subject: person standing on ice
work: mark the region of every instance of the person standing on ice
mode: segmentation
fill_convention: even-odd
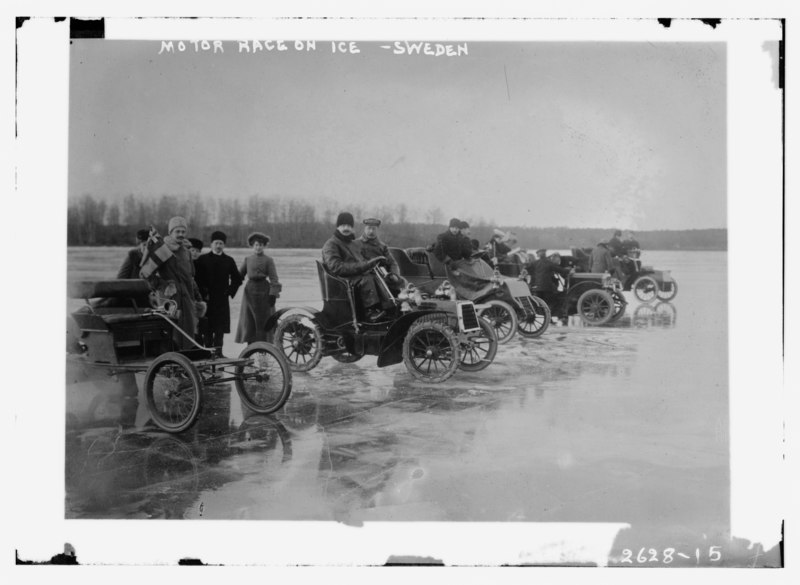
[[[168,235],[161,240],[152,230],[148,245],[147,256],[144,260],[140,274],[143,278],[147,278],[159,296],[173,299],[177,305],[176,321],[178,326],[187,334],[189,338],[176,330],[173,336],[176,346],[181,349],[187,349],[195,347],[193,340],[197,332],[198,310],[202,316],[206,310],[194,277],[195,273],[194,266],[190,253],[185,244],[188,225],[183,217],[177,216],[170,219],[168,225]]]
[[[208,347],[222,347],[224,334],[229,333],[231,324],[229,298],[234,298],[243,280],[234,260],[224,252],[227,237],[225,233],[220,231],[216,231],[211,234],[211,251],[202,255],[197,259],[196,264],[198,271],[197,278],[201,293],[208,305],[206,328],[204,332],[204,345]]]
[[[270,241],[270,237],[262,232],[254,232],[248,236],[247,241],[253,250],[253,254],[246,257],[238,272],[242,278],[247,277],[241,304],[240,316],[235,339],[236,343],[252,343],[256,341],[271,341],[272,335],[266,328],[267,321],[275,312],[276,300],[281,291],[281,283],[279,282],[274,260],[264,252]]]

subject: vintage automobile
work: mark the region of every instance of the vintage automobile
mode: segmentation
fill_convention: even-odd
[[[393,292],[385,282],[386,270],[375,267],[374,272],[385,296],[393,305],[385,318],[377,322],[369,322],[357,300],[354,279],[341,278],[330,273],[320,261],[316,261],[323,304],[322,311],[307,307],[286,307],[276,312],[267,323],[267,327],[274,330],[274,339],[294,371],[308,371],[315,367],[323,356],[330,356],[343,363],[354,362],[366,355],[377,355],[377,366],[382,367],[404,362],[411,375],[426,382],[436,383],[449,379],[457,369],[475,371],[487,367],[494,359],[497,348],[497,339],[492,327],[485,319],[479,318],[473,302],[432,299],[411,285],[398,292]]]
[[[388,248],[396,262],[401,276],[428,294],[439,297],[451,295],[474,302],[480,316],[486,318],[494,327],[499,343],[507,343],[518,332],[525,338],[538,338],[548,329],[551,320],[550,310],[545,302],[531,293],[526,283],[517,278],[505,278],[482,259],[474,258],[455,271],[446,266],[430,251],[424,248]]]
[[[638,300],[644,302],[650,302],[654,300],[669,301],[676,297],[678,289],[677,283],[668,270],[657,270],[650,266],[643,265],[640,257],[641,253],[639,249],[629,251],[628,255],[622,259],[622,267],[625,275],[621,282],[623,291],[631,291]],[[569,255],[573,260],[575,265],[582,272],[589,272],[592,248],[572,248]]]
[[[86,300],[82,307],[69,315],[67,326],[67,349],[68,359],[87,368],[100,368],[110,376],[144,373],[144,394],[153,422],[164,431],[180,433],[192,426],[201,411],[203,389],[233,381],[243,403],[254,412],[261,414],[273,413],[283,406],[291,393],[292,373],[282,353],[272,344],[261,342],[250,343],[237,358],[224,358],[218,348],[206,348],[200,345],[173,320],[177,307],[174,301],[158,299],[151,293],[149,283],[139,279],[117,279],[113,280],[74,282],[69,287],[70,298]],[[191,340],[194,349],[176,350],[173,342],[175,332]]]
[[[585,325],[604,325],[614,323],[624,315],[628,303],[622,293],[622,285],[619,280],[606,273],[594,273],[581,271],[579,264],[580,256],[576,257],[571,250],[552,250],[548,256],[550,260],[563,267],[575,268],[576,272],[564,279],[560,278],[560,288],[563,292],[564,305],[560,307],[550,306],[552,314],[578,315]],[[522,276],[530,285],[535,293],[530,277],[522,266]]]

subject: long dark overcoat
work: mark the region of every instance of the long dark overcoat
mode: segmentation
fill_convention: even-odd
[[[202,295],[207,304],[208,331],[213,332],[229,333],[231,321],[229,299],[235,296],[243,280],[234,260],[224,252],[218,255],[210,252],[200,256],[197,260],[197,273],[196,278]]]

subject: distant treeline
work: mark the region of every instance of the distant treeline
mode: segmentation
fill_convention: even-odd
[[[134,244],[136,230],[153,226],[163,233],[171,216],[182,215],[189,223],[189,236],[201,239],[207,246],[211,232],[219,229],[228,235],[228,247],[244,247],[248,233],[256,230],[266,232],[271,238],[270,246],[280,248],[318,248],[333,233],[336,214],[342,209],[350,210],[358,220],[372,216],[383,219],[380,236],[389,245],[401,247],[421,246],[433,242],[438,234],[446,230],[449,217],[438,208],[413,215],[403,203],[394,207],[380,206],[369,209],[327,201],[322,206],[294,200],[270,199],[254,196],[243,203],[237,200],[220,200],[212,202],[196,196],[164,196],[158,199],[146,200],[129,195],[119,206],[85,195],[68,205],[67,243],[71,246],[126,246]],[[484,244],[489,240],[495,227],[515,232],[521,247],[529,249],[548,248],[590,247],[611,237],[615,228],[626,230],[627,226],[612,226],[605,228],[536,227],[496,226],[481,219],[461,218],[471,221],[471,236]],[[700,229],[696,230],[672,230],[638,231],[634,234],[644,250],[727,250],[727,229]]]

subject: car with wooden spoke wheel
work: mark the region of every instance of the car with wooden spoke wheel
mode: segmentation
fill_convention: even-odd
[[[316,263],[323,301],[322,311],[307,307],[284,307],[269,318],[267,328],[272,331],[275,343],[294,372],[306,372],[317,366],[322,358],[330,356],[341,363],[353,363],[368,355],[377,356],[377,366],[382,367],[402,363],[413,377],[428,383],[438,383],[450,378],[464,361],[484,367],[491,363],[496,352],[496,338],[487,335],[487,322],[479,317],[474,302],[433,298],[423,294],[411,283],[406,282],[400,291],[387,285],[385,269],[375,267],[367,276],[376,280],[386,307],[379,319],[370,319],[357,299],[358,277],[344,278],[331,274],[320,261]]]
[[[220,348],[205,348],[178,325],[176,318],[177,305],[171,301],[159,300],[151,294],[150,285],[143,279],[117,279],[113,280],[72,282],[69,287],[70,297],[85,300],[84,306],[69,315],[67,325],[67,358],[86,367],[105,370],[110,376],[125,374],[142,374],[145,400],[153,423],[162,430],[173,433],[180,433],[190,428],[201,414],[205,392],[228,387],[233,382],[241,400],[249,409],[259,414],[269,414],[280,410],[289,398],[292,387],[292,372],[284,355],[272,344],[261,342],[249,344],[236,359],[223,356]],[[175,336],[182,336],[191,342],[191,349],[177,349]]]

